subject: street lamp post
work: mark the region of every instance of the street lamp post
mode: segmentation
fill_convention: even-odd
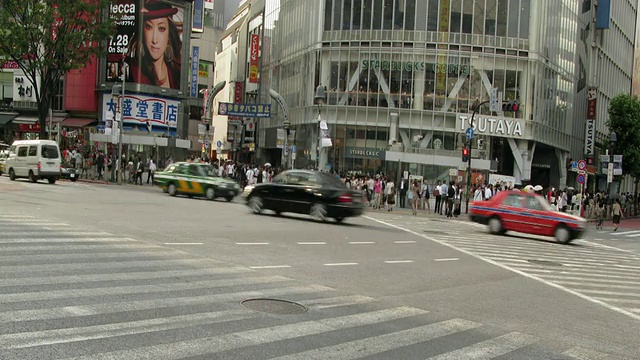
[[[472,138],[468,140],[468,146],[469,154],[468,152],[467,174],[466,197],[465,202],[466,200],[466,208],[465,212],[468,213],[469,207],[469,202],[471,186],[472,177],[471,172],[471,160],[472,158],[471,153],[473,141]],[[473,105],[473,110],[470,122],[470,128],[473,129],[474,125],[474,119],[481,106],[491,102],[489,101],[491,100],[485,101],[479,103],[476,101]]]
[[[321,120],[322,122],[321,113],[321,109],[322,105],[326,103],[327,98],[326,91],[326,87],[320,84],[316,89],[314,101],[318,107],[318,119],[317,123],[318,123],[317,127],[318,135],[316,143],[317,143],[316,156],[316,169],[320,172],[320,155],[322,143],[322,137]]]
[[[128,66],[127,62],[123,63],[122,85],[114,85],[112,88],[112,96],[118,96],[118,110],[120,113],[120,120],[119,122],[115,113],[114,116],[114,123],[118,132],[118,149],[116,163],[113,165],[116,165],[116,173],[117,183],[122,186],[122,169],[123,165],[122,156],[122,133],[124,121],[123,120],[123,115],[122,108],[124,100],[126,89],[125,91],[126,81],[126,70]]]
[[[283,127],[285,131],[284,147],[283,152],[283,164],[285,169],[289,169],[289,161],[290,151],[288,142],[290,129],[290,121],[288,115],[288,107],[283,97],[279,93],[272,89],[269,90],[270,97],[276,101],[279,105],[283,113]],[[293,166],[290,167],[293,168]]]

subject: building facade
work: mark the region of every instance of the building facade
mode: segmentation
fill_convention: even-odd
[[[473,170],[513,176],[517,182],[529,182],[546,186],[565,186],[567,182],[567,160],[584,155],[584,118],[576,116],[576,84],[580,76],[577,56],[583,3],[572,0],[374,0],[266,1],[264,5],[264,34],[261,57],[260,96],[266,99],[270,87],[282,94],[289,108],[289,117],[296,132],[296,167],[312,166],[339,171],[398,174],[407,171],[432,180],[447,179],[452,168],[466,170],[461,157],[474,105],[489,100],[492,89],[497,89],[503,99],[517,102],[520,110],[490,112],[488,105],[481,107],[474,120],[475,133],[471,153]],[[263,159],[278,162],[276,131],[282,124],[282,115],[276,111],[272,119],[260,121],[258,142]],[[318,112],[328,123],[333,146],[318,151]],[[326,86],[327,103],[319,106],[313,102],[317,85]]]

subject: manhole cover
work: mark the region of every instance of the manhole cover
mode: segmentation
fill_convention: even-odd
[[[275,314],[286,315],[292,315],[304,313],[308,310],[306,307],[300,304],[290,301],[278,299],[273,299],[259,298],[257,299],[251,299],[243,301],[241,304],[246,307],[252,310],[257,311]]]
[[[530,263],[541,265],[550,266],[562,266],[562,264],[556,262],[544,260],[528,259],[530,260],[526,260]]]

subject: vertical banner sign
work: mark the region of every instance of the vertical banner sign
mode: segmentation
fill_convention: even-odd
[[[119,82],[124,69],[123,64],[133,37],[137,30],[137,0],[118,0],[113,2],[110,7],[109,16],[112,20],[116,22],[116,29],[115,33],[108,43],[107,52],[106,82]],[[130,74],[125,74],[128,78]]]
[[[234,103],[240,104],[238,103],[243,103],[243,83],[241,82],[235,82],[234,91]]]
[[[198,88],[199,66],[199,46],[193,46],[192,48],[191,71],[190,97],[197,97],[198,93]]]
[[[250,55],[249,78],[249,83],[258,83],[258,76],[259,54],[259,45],[260,39],[259,35],[255,34],[251,34]]]
[[[192,28],[192,32],[204,32],[204,0],[193,0],[193,15]]]
[[[445,45],[439,45],[438,66],[439,71],[436,74],[436,90],[440,92],[446,92],[446,79],[448,71],[441,71],[447,68],[447,44],[449,41],[450,8],[450,0],[440,0],[439,5],[440,5],[439,18],[439,27],[440,43]]]
[[[215,0],[204,0],[204,8],[207,9],[214,9],[214,5],[213,2]]]
[[[204,124],[204,117],[206,117],[208,113],[208,109],[207,105],[208,99],[209,90],[207,89],[204,90],[203,99],[203,112],[202,114],[203,118],[202,120]]]
[[[585,153],[588,166],[589,165],[594,165],[595,142],[596,122],[597,94],[596,88],[589,88],[588,92],[587,111],[586,127],[585,138]]]

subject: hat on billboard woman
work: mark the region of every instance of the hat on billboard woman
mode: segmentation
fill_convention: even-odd
[[[143,8],[141,11],[145,20],[151,20],[166,17],[171,17],[177,13],[178,9],[166,3],[160,2],[156,0],[146,0]]]

